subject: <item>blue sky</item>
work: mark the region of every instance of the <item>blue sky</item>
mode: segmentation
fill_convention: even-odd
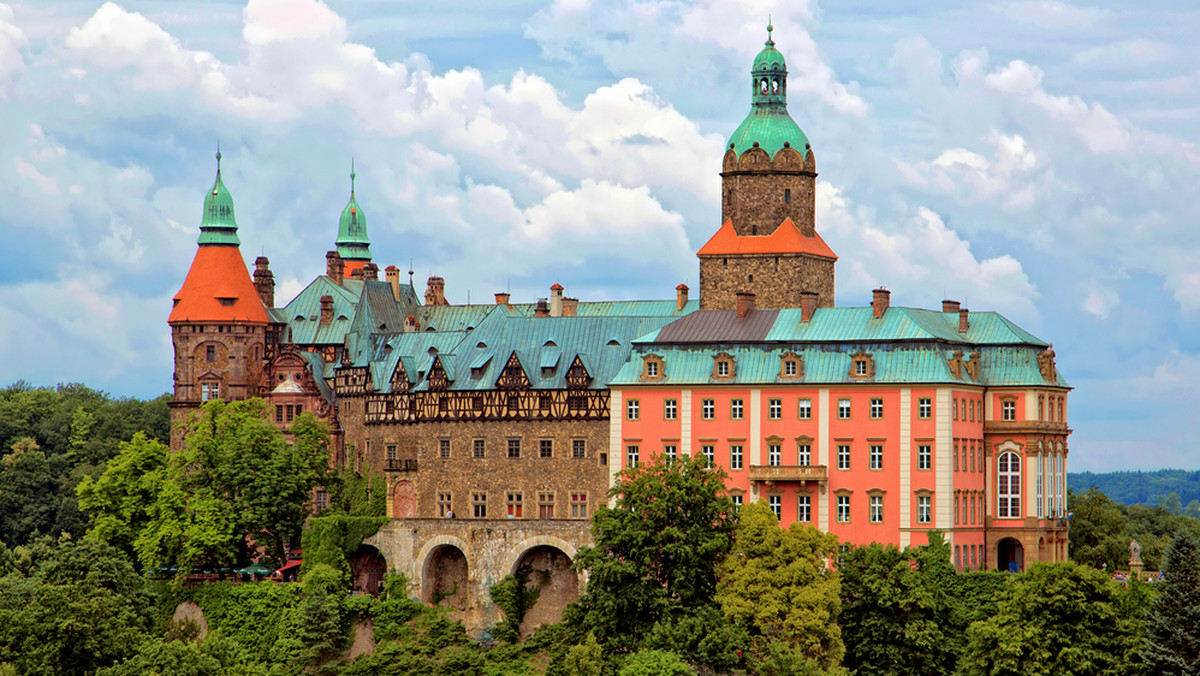
[[[216,140],[221,139],[224,181],[234,196],[245,256],[269,255],[284,300],[322,270],[347,196],[352,156],[376,262],[444,277],[451,302],[484,301],[509,288],[517,301],[533,301],[557,281],[578,298],[671,298],[679,281],[697,285],[696,250],[718,226],[720,149],[748,109],[749,65],[773,16],[776,43],[788,60],[790,111],[813,143],[819,171],[817,227],[838,255],[837,303],[865,306],[875,285],[889,287],[894,305],[936,307],[948,296],[976,310],[997,310],[1056,346],[1059,367],[1076,389],[1070,399],[1072,470],[1196,467],[1200,390],[1200,237],[1194,202],[1200,179],[1200,52],[1194,49],[1200,10],[1184,2],[1070,4],[1059,2],[901,3],[744,0],[571,0],[499,3],[127,0],[119,3],[49,2],[0,4],[0,347],[0,383],[81,381],[119,395],[153,396],[170,389],[171,354],[165,316],[194,253],[203,193],[212,182]]]

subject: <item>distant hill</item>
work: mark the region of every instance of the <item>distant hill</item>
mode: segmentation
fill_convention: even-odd
[[[1148,472],[1138,471],[1126,471],[1103,473],[1068,473],[1068,484],[1073,492],[1082,493],[1094,486],[1114,501],[1130,505],[1137,504],[1150,507],[1162,505],[1177,514],[1193,501],[1200,501],[1200,471],[1166,469]],[[1172,492],[1178,499],[1171,497]]]

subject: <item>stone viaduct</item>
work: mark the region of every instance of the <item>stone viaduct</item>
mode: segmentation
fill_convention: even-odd
[[[566,605],[578,595],[586,581],[570,568],[578,548],[592,544],[589,520],[395,518],[362,543],[377,550],[386,561],[387,566],[405,574],[419,592],[422,603],[446,605],[454,618],[462,620],[468,631],[477,636],[503,619],[503,612],[491,602],[489,588],[527,564],[533,572],[527,584],[541,584],[541,592],[535,605],[527,611],[521,626],[521,635],[527,635],[540,624],[557,621]]]

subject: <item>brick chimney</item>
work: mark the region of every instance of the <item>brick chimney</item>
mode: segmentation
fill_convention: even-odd
[[[378,265],[372,262],[364,264],[363,271],[365,280],[370,281],[378,281]]]
[[[942,300],[942,313],[958,313],[960,309],[960,302],[953,300]]]
[[[959,310],[959,325],[958,329],[960,333],[966,333],[969,328],[969,309],[963,308]]]
[[[682,311],[688,301],[688,297],[689,287],[685,284],[680,283],[676,288],[677,294],[677,300],[676,311]]]
[[[510,302],[511,294],[507,292],[498,292],[494,294],[495,296],[495,304],[500,305],[509,306]]]
[[[327,270],[326,275],[340,284],[344,273],[344,263],[339,254],[335,251],[330,251],[326,253],[327,265]]]
[[[564,288],[560,283],[555,283],[550,288],[550,315],[554,317],[561,317],[563,314],[563,292]]]
[[[883,316],[890,304],[890,291],[881,287],[873,291],[873,298],[872,305],[874,318],[879,318]]]
[[[391,287],[393,295],[395,301],[399,301],[400,297],[399,284],[399,269],[393,265],[389,265],[385,270],[385,278]]]
[[[550,317],[550,312],[548,304],[546,299],[539,299],[536,303],[534,317]]]
[[[749,315],[755,308],[755,293],[740,291],[736,293],[736,309],[737,317],[743,318]]]
[[[425,305],[449,305],[444,296],[444,287],[445,283],[443,278],[435,275],[428,278],[427,283],[427,289],[425,293]]]
[[[819,294],[811,291],[802,291],[800,294],[800,302],[802,313],[801,321],[806,323],[811,320],[818,306]]]
[[[268,308],[274,308],[274,293],[275,283],[273,275],[269,268],[269,262],[268,258],[264,256],[256,257],[255,264],[255,271],[253,275],[254,285],[264,306]]]
[[[365,274],[363,268],[359,267],[352,270],[350,274],[350,279],[365,280]]]
[[[325,325],[331,323],[333,319],[333,297],[330,295],[323,295],[320,299],[320,324]]]
[[[563,317],[572,317],[577,315],[579,299],[575,298],[569,298],[563,297]]]

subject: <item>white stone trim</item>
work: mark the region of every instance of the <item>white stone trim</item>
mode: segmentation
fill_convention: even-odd
[[[903,549],[911,544],[912,512],[911,478],[911,468],[913,463],[911,439],[912,435],[911,416],[911,388],[900,388],[900,410],[905,413],[900,418],[899,443],[899,507],[899,547]]]
[[[692,392],[690,389],[680,390],[680,405],[679,409],[681,454],[690,456],[692,451]]]

